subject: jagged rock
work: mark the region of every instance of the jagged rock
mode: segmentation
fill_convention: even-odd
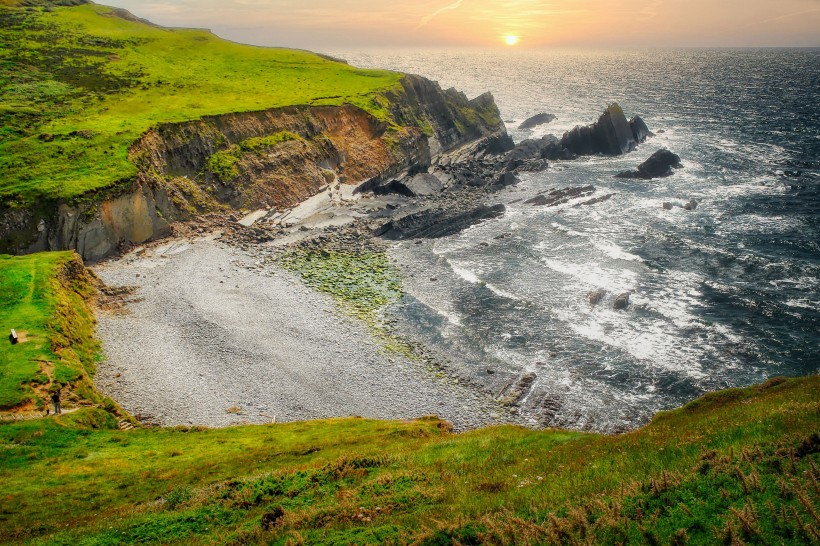
[[[596,305],[603,299],[607,292],[605,289],[598,289],[587,294],[587,299],[590,304],[594,306]]]
[[[528,204],[535,206],[556,206],[567,202],[572,199],[594,193],[596,187],[592,186],[586,186],[582,187],[574,187],[562,189],[552,190],[546,193],[539,194],[523,203]]]
[[[603,202],[607,201],[617,194],[608,194],[603,196],[599,197],[574,205],[574,207],[585,206],[589,206]]]
[[[683,206],[684,210],[691,211],[696,210],[698,206],[698,202],[693,199],[689,199],[691,200]]]
[[[527,139],[521,142],[507,154],[508,163],[516,167],[529,160],[543,159],[554,160],[569,160],[574,158],[574,154],[562,146],[557,138],[553,135],[547,135],[538,139]]]
[[[373,188],[373,193],[377,195],[384,195],[392,193],[412,197],[433,195],[441,192],[444,187],[440,179],[432,174],[426,173],[420,173],[400,179],[392,179]]]
[[[376,230],[373,234],[392,240],[400,240],[416,238],[439,238],[457,233],[470,226],[487,219],[497,218],[504,214],[506,209],[503,203],[491,206],[479,206],[466,210],[448,210],[426,209],[395,218],[386,223]]]
[[[543,113],[539,113],[527,119],[519,125],[519,129],[530,129],[535,127],[541,125],[549,123],[557,118],[553,114]]]
[[[634,138],[637,143],[644,143],[648,137],[656,136],[648,128],[643,119],[639,116],[634,116],[628,122]]]
[[[508,383],[501,392],[499,401],[503,404],[508,405],[515,405],[529,392],[533,384],[537,378],[537,374],[533,372],[528,372],[522,376],[519,380],[514,383]]]
[[[505,132],[502,133],[496,133],[486,138],[477,148],[477,152],[483,152],[489,155],[501,155],[507,153],[515,147],[513,139]]]
[[[627,293],[620,294],[615,300],[612,307],[616,310],[624,310],[629,306],[630,302],[630,292],[625,292]]]
[[[637,171],[625,171],[616,175],[616,178],[639,179],[649,180],[649,179],[666,177],[672,175],[675,169],[682,168],[681,160],[679,156],[670,151],[665,149],[661,149],[652,154],[645,162],[638,166]]]
[[[578,155],[592,155],[596,154],[613,155],[619,155],[627,153],[635,148],[637,144],[632,129],[621,108],[617,103],[613,103],[605,110],[596,123],[588,126],[577,126],[565,134],[560,141],[561,146]]]

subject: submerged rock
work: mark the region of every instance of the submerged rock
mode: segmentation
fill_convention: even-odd
[[[539,113],[527,119],[519,125],[519,129],[530,129],[540,125],[546,124],[557,119],[555,115],[546,113]]]
[[[619,295],[615,300],[613,306],[614,310],[624,310],[629,306],[630,302],[630,293],[626,292]]]
[[[523,203],[535,206],[555,206],[566,203],[572,199],[589,195],[595,192],[595,186],[574,187],[554,190],[534,196]]]
[[[605,289],[598,289],[587,294],[587,300],[590,304],[594,306],[598,304],[605,296],[607,292]]]
[[[633,134],[633,130],[626,118],[621,107],[616,103],[612,103],[594,124],[587,126],[578,126],[564,134],[560,142],[560,146],[577,155],[593,155],[597,154],[612,155],[621,155],[631,151],[636,147],[637,142]]]
[[[620,173],[615,176],[616,178],[637,179],[649,180],[649,179],[666,177],[672,175],[675,169],[682,168],[681,158],[677,154],[665,149],[660,149],[654,153],[634,171],[625,171]]]

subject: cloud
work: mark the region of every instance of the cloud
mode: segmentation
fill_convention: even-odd
[[[413,30],[418,30],[426,25],[437,16],[446,11],[453,10],[460,8],[464,1],[465,0],[458,0],[450,4],[444,6],[440,8],[434,12],[422,18],[418,25]]]

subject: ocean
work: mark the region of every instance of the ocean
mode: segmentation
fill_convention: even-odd
[[[608,432],[627,430],[646,422],[659,411],[677,407],[711,390],[756,384],[772,376],[814,374],[820,369],[820,49],[687,49],[618,51],[330,51],[356,66],[388,68],[423,75],[472,96],[491,91],[512,137],[517,141],[592,123],[609,103],[618,102],[629,116],[640,115],[656,135],[627,156],[555,161],[547,171],[522,175],[520,183],[491,197],[508,206],[505,215],[453,236],[420,244],[402,243],[390,253],[406,275],[406,295],[389,312],[404,333],[449,359],[457,375],[498,392],[527,374],[536,374],[531,389],[521,402],[520,413],[535,426],[557,426]],[[615,194],[609,201],[576,208],[573,202],[549,209],[523,203],[543,189],[595,185],[596,195]],[[614,174],[637,166],[660,147],[680,155],[685,167],[668,178],[650,181],[615,179]],[[522,120],[541,111],[557,115],[557,120],[529,131],[517,129]],[[612,309],[613,298],[631,291],[631,305],[625,312]],[[585,296],[600,287],[608,292],[603,302],[593,307]],[[664,201],[680,206],[692,199],[700,203],[696,210],[663,209]]]

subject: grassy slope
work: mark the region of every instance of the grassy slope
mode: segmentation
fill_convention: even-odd
[[[355,104],[382,118],[388,114],[377,98],[382,91],[396,88],[401,75],[386,71],[361,70],[302,51],[245,46],[229,42],[202,30],[160,28],[118,17],[107,7],[91,4],[73,7],[33,8],[10,7],[11,1],[0,2],[0,167],[0,199],[19,204],[29,204],[44,197],[71,198],[133,176],[137,170],[128,159],[128,146],[145,131],[158,123],[196,119],[202,116],[299,104]]]
[[[78,257],[72,252],[51,252],[18,257],[0,255],[0,331],[4,335],[0,347],[0,410],[18,406],[29,400],[39,404],[39,399],[32,387],[38,385],[46,389],[53,384],[75,383],[81,397],[96,399],[88,377],[93,373],[98,344],[93,338],[94,318],[85,301],[94,293]],[[12,346],[6,338],[11,328],[26,335],[28,341]],[[80,275],[75,277],[65,274],[72,265]]]
[[[10,541],[29,539],[50,544],[165,542],[218,543],[242,542],[371,543],[417,540],[432,544],[495,542],[666,543],[710,544],[738,539],[750,543],[807,543],[818,530],[820,441],[820,379],[772,380],[764,386],[714,393],[684,408],[658,416],[650,425],[633,433],[612,437],[562,431],[532,431],[507,426],[458,435],[449,434],[433,419],[404,423],[355,419],[211,430],[87,430],[89,425],[103,428],[112,424],[104,413],[72,414],[61,419],[0,426],[0,480],[5,486],[0,502],[0,539]]]

